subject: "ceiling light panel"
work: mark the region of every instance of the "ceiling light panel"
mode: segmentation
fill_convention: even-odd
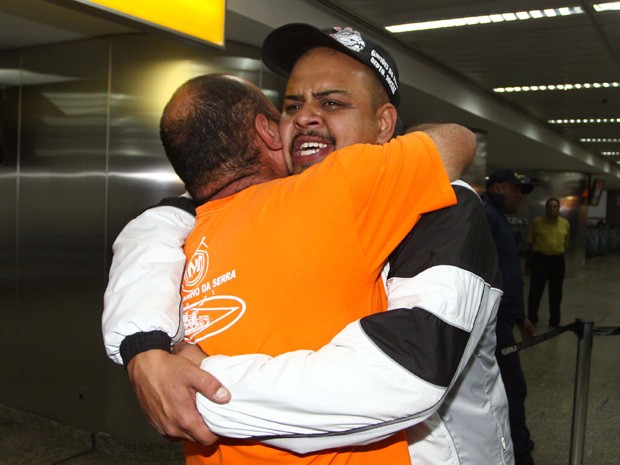
[[[546,91],[558,91],[581,90],[586,90],[610,88],[620,88],[620,82],[595,82],[591,83],[576,83],[572,84],[568,83],[558,84],[530,85],[499,87],[493,89],[494,92],[499,93],[527,92]]]
[[[389,32],[398,33],[437,29],[468,26],[481,25],[493,23],[508,22],[522,20],[528,20],[575,15],[584,13],[582,7],[562,7],[564,8],[510,12],[498,14],[437,20],[412,23],[388,26],[385,27]]]
[[[571,124],[599,124],[620,123],[620,118],[571,118],[567,119],[552,119],[548,121],[551,124],[564,124],[562,125]]]
[[[620,2],[605,2],[607,3],[594,4],[593,7],[596,12],[615,11],[620,11]]]

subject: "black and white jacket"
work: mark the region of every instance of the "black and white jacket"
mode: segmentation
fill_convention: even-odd
[[[508,407],[495,356],[495,324],[501,293],[500,278],[495,249],[479,196],[464,183],[454,182],[458,205],[424,215],[392,256],[386,282],[389,310],[351,323],[319,351],[295,351],[274,357],[258,354],[235,356],[214,355],[206,358],[202,365],[232,391],[232,402],[220,406],[198,396],[198,409],[214,433],[231,438],[250,438],[299,453],[373,442],[407,427],[412,464],[487,465],[514,463],[508,421]],[[103,332],[108,355],[119,364],[137,352],[163,344],[169,346],[182,338],[179,313],[179,287],[185,259],[181,246],[194,225],[191,206],[185,211],[177,206],[164,205],[148,210],[127,225],[114,243],[114,258],[105,297]]]

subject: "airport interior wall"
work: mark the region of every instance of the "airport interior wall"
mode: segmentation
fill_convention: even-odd
[[[175,88],[190,77],[209,72],[230,72],[255,82],[278,104],[285,82],[262,67],[258,48],[228,42],[226,50],[200,48],[149,35],[133,34],[0,53],[0,68],[19,70],[21,78],[0,88],[0,358],[3,374],[0,384],[0,403],[95,432],[108,432],[127,440],[162,441],[143,418],[123,369],[113,364],[104,353],[100,325],[102,299],[111,258],[111,246],[121,227],[145,208],[158,202],[162,197],[182,194],[183,187],[169,166],[158,139],[158,120],[164,105]],[[563,212],[570,220],[574,231],[569,259],[569,272],[583,270],[587,208],[580,197],[584,173],[535,172],[530,174],[541,183],[516,218],[528,219],[542,213],[547,195],[563,197]],[[474,166],[477,182],[482,186],[483,167]]]
[[[225,50],[200,48],[147,35],[133,35],[58,44],[0,54],[0,68],[20,70],[21,79],[13,85],[3,85],[0,96],[0,164],[0,257],[1,283],[0,364],[4,369],[0,386],[0,403],[93,431],[112,431],[121,438],[143,440],[157,437],[139,412],[124,370],[106,359],[99,325],[111,254],[111,245],[124,224],[148,206],[156,204],[162,197],[178,195],[185,190],[168,163],[159,141],[158,124],[163,107],[175,88],[190,77],[210,72],[230,72],[257,83],[277,101],[284,81],[263,69],[257,48],[228,43]]]

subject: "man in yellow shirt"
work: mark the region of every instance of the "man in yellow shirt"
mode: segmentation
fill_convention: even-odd
[[[540,302],[547,282],[549,283],[549,327],[559,327],[561,318],[561,305],[565,265],[564,253],[569,241],[570,225],[568,221],[560,216],[560,201],[556,198],[548,198],[545,204],[546,213],[534,219],[528,233],[528,242],[531,253],[531,270],[530,287],[528,303],[528,318],[537,325]]]

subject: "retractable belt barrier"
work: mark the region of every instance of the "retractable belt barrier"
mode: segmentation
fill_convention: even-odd
[[[569,331],[574,332],[578,337],[578,344],[575,380],[573,409],[569,465],[583,465],[588,394],[593,336],[607,336],[620,335],[620,326],[594,328],[591,321],[577,320],[571,323],[551,330],[511,346],[505,347],[500,350],[500,355],[504,356],[530,347]]]
[[[500,350],[500,355],[507,355],[524,349],[532,346],[536,345],[545,340],[550,339],[564,332],[569,331],[575,331],[576,326],[578,325],[578,321],[547,331],[539,335],[533,337],[511,346],[508,346]]]
[[[596,336],[605,336],[620,335],[620,326],[615,326],[617,327],[597,327],[593,328],[593,335]]]

